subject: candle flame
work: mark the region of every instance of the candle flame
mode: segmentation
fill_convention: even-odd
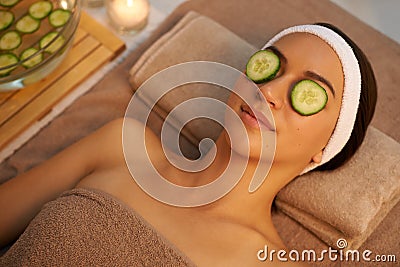
[[[68,9],[68,2],[64,0],[60,2],[61,5],[63,9]]]

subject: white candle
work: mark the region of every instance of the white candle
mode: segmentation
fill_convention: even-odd
[[[112,22],[123,31],[138,30],[142,28],[146,24],[149,11],[149,4],[147,0],[109,0],[107,4],[107,12]]]

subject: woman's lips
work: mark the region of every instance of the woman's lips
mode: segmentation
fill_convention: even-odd
[[[246,105],[242,105],[241,108],[240,106],[241,110],[240,116],[244,123],[254,128],[261,128],[259,127],[266,129],[270,131],[275,131],[273,125],[264,114],[256,110],[252,111],[250,107]]]

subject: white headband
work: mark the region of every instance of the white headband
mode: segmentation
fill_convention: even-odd
[[[312,162],[305,168],[301,174],[305,173],[329,161],[341,151],[349,139],[354,125],[358,109],[361,89],[361,75],[358,61],[351,47],[342,37],[332,30],[322,26],[316,25],[300,25],[285,29],[273,37],[263,48],[264,49],[272,45],[284,36],[293,33],[300,32],[309,33],[317,36],[331,46],[338,56],[341,62],[344,76],[344,87],[341,108],[335,129],[326,146],[324,149],[321,162],[319,163]]]

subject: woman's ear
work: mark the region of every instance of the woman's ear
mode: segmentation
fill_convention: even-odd
[[[322,151],[319,152],[315,155],[312,157],[312,161],[316,163],[320,163],[322,160]]]

